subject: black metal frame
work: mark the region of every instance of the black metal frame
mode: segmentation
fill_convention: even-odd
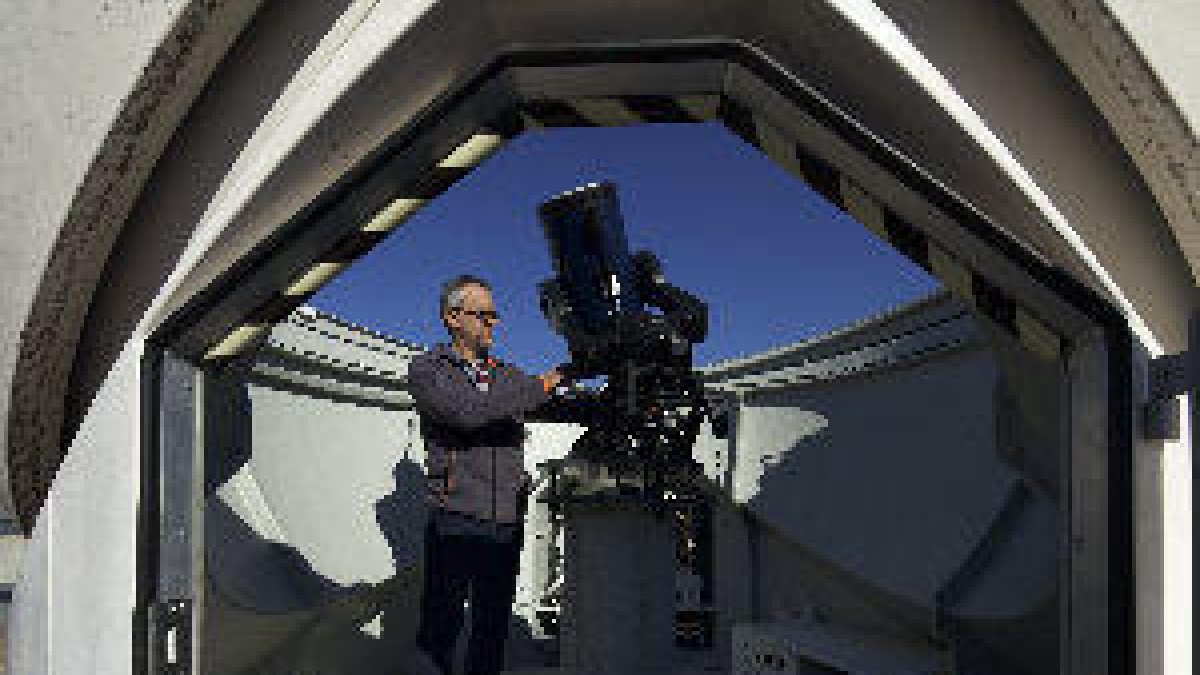
[[[1133,339],[1123,316],[1097,293],[1059,269],[1054,268],[921,171],[819,95],[754,48],[742,42],[718,39],[680,43],[584,46],[577,45],[509,50],[501,53],[450,88],[409,125],[335,183],[319,197],[170,317],[147,343],[142,390],[142,496],[138,509],[138,555],[134,644],[135,672],[148,672],[146,622],[164,564],[158,544],[164,466],[159,465],[158,422],[160,393],[157,388],[163,349],[176,346],[195,325],[208,322],[224,297],[285,252],[288,242],[303,234],[313,235],[322,219],[353,203],[356,212],[386,205],[387,195],[365,194],[371,178],[391,161],[421,143],[424,137],[437,135],[443,120],[490,83],[501,79],[509,69],[611,64],[684,64],[697,61],[721,61],[746,68],[964,228],[1101,328],[1107,363],[1108,440],[1107,495],[1095,506],[1107,513],[1108,644],[1094,649],[1107,649],[1107,673],[1135,673],[1133,544],[1132,457],[1134,431],[1131,375]]]
[[[1151,360],[1149,364],[1149,384],[1148,401],[1143,412],[1145,433],[1144,437],[1151,440],[1179,440],[1182,411],[1176,397],[1186,393],[1194,396],[1200,386],[1200,312],[1194,312],[1189,318],[1189,335],[1187,352],[1165,355]]]
[[[139,390],[139,405],[142,443],[139,466],[139,498],[136,513],[135,541],[136,545],[134,606],[132,616],[133,675],[148,675],[151,671],[150,627],[153,621],[155,603],[158,596],[158,573],[161,566],[159,555],[159,487],[161,483],[158,434],[160,415],[159,403],[161,368],[164,349],[161,344],[148,340],[141,362],[141,380]]]
[[[202,482],[195,469],[201,450],[196,444],[197,399],[196,382],[197,369],[161,344],[150,340],[142,360],[141,406],[144,445],[141,457],[141,493],[137,514],[137,550],[133,637],[134,673],[157,673],[181,675],[193,672],[197,627],[195,607],[202,601],[198,595],[200,570],[195,563],[193,542],[203,521],[193,504]]]

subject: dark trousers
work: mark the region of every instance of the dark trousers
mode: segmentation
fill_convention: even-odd
[[[444,675],[451,675],[455,643],[464,622],[464,603],[469,591],[471,624],[465,662],[465,675],[496,675],[502,671],[504,650],[515,592],[522,538],[519,534],[511,543],[479,535],[440,534],[432,523],[426,528],[424,587],[417,643],[428,654]]]

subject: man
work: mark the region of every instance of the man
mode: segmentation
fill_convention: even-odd
[[[447,283],[442,290],[439,312],[452,339],[413,359],[408,370],[409,387],[421,422],[426,451],[426,464],[433,510],[426,532],[425,578],[418,643],[445,675],[451,675],[453,648],[464,619],[463,600],[470,594],[471,627],[465,666],[467,675],[496,675],[501,669],[523,538],[522,525],[531,479],[523,463],[524,420],[536,416],[553,419],[568,408],[555,409],[552,392],[565,376],[557,368],[535,378],[490,356],[494,325],[498,318],[489,285],[477,277],[463,274]]]

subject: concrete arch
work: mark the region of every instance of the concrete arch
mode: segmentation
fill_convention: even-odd
[[[136,115],[145,104],[130,96],[121,114],[136,132],[126,141],[118,124],[78,185],[36,294],[32,294],[12,383],[8,431],[10,482],[25,529],[29,531],[68,447],[90,450],[73,432],[89,417],[91,400],[114,376],[136,377],[137,368],[120,369],[120,361],[135,358],[153,328],[288,219],[308,206],[330,181],[360,164],[385,138],[411,120],[451,82],[501,48],[515,44],[618,43],[725,36],[754,45],[821,91],[1048,260],[1105,297],[1127,296],[1123,305],[1147,352],[1178,351],[1185,342],[1183,316],[1196,302],[1181,233],[1189,224],[1187,174],[1161,168],[1189,161],[1165,151],[1161,165],[1129,149],[1138,133],[1161,139],[1160,147],[1177,147],[1181,116],[1122,121],[1132,102],[1085,92],[1097,86],[1061,66],[1058,55],[1078,71],[1080,61],[1068,48],[1075,28],[1041,4],[959,3],[971,22],[921,14],[905,3],[754,3],[602,2],[568,9],[542,2],[482,5],[452,0],[440,3],[348,2],[341,14],[311,5],[285,14],[281,3],[267,2],[247,25],[258,3],[180,3],[157,59],[193,74],[156,90],[175,114]],[[205,76],[229,45],[277,61],[279,97],[255,107],[247,90],[248,65],[227,59],[211,81]],[[206,153],[194,139],[213,139],[232,120],[251,126],[241,141]],[[207,188],[189,191],[186,176],[199,157],[213,164]],[[308,52],[289,43],[285,15],[308,32]],[[1029,107],[999,92],[998,77],[1025,92]],[[187,35],[206,46],[180,55],[171,46]],[[141,173],[122,168],[121,156],[145,160]],[[1134,65],[1131,76],[1153,81],[1150,67]],[[987,44],[993,59],[973,58]],[[1107,54],[1129,46],[1117,38]],[[204,82],[205,95],[191,103]]]
[[[99,86],[111,88],[87,92],[88,96],[51,102],[63,106],[66,119],[41,131],[43,145],[55,134],[74,133],[83,153],[61,153],[75,175],[56,176],[40,189],[45,197],[61,200],[52,211],[63,216],[40,224],[50,236],[38,237],[28,252],[45,266],[20,281],[28,296],[12,298],[12,310],[21,323],[6,328],[17,339],[7,403],[4,504],[12,503],[26,533],[32,530],[34,518],[71,440],[63,430],[64,407],[70,407],[68,382],[86,316],[101,275],[132,208],[173,133],[258,5],[254,2],[211,3],[198,1],[169,3],[162,11],[111,16],[113,26],[104,17],[80,16],[77,20],[100,21],[91,34],[99,43],[120,55],[102,60],[108,71]],[[49,31],[55,24],[81,30],[66,7],[36,11],[26,18],[28,31]],[[98,106],[112,115],[87,128],[69,124],[72,107]],[[149,48],[129,48],[133,35],[142,31],[156,38]],[[30,61],[44,54],[25,52]],[[44,50],[63,47],[43,42]],[[34,120],[21,120],[33,128]]]

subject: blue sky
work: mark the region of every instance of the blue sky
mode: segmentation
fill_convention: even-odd
[[[535,209],[554,194],[591,182],[615,181],[631,251],[649,249],[660,258],[667,280],[709,303],[710,337],[693,351],[698,366],[799,341],[934,292],[940,283],[717,123],[541,130],[521,135],[428,206],[314,296],[308,304],[374,330],[426,346],[448,339],[436,313],[440,284],[458,273],[473,273],[493,283],[500,320],[493,352],[531,372],[541,372],[567,359],[565,340],[552,333],[538,306],[537,283],[553,275],[552,265]]]

